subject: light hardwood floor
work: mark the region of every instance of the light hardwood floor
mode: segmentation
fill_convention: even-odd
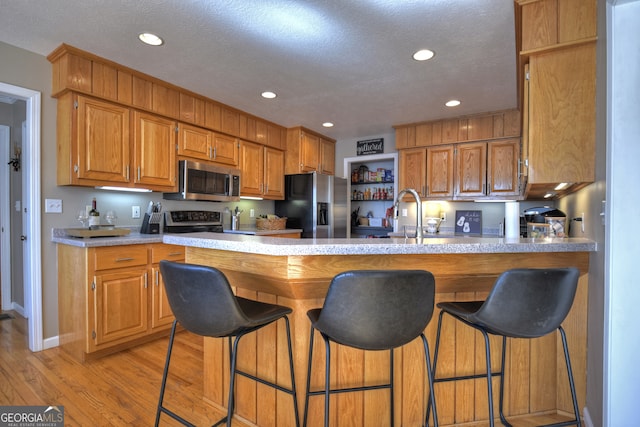
[[[28,350],[25,319],[13,313],[14,319],[0,320],[0,405],[64,405],[66,426],[150,426],[154,424],[156,407],[168,339],[162,339],[84,364],[77,362],[58,347],[33,354]],[[165,399],[169,407],[197,425],[209,425],[223,416],[221,411],[202,401],[202,338],[186,332],[177,333],[173,352],[171,369]],[[512,420],[514,427],[527,427],[566,419],[555,415]],[[180,425],[163,414],[160,425],[165,426]],[[246,426],[234,421],[234,427]],[[460,424],[475,427],[482,424]]]

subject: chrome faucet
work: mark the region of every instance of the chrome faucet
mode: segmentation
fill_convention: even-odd
[[[397,219],[398,215],[398,209],[399,203],[401,199],[405,194],[409,193],[414,197],[416,205],[416,239],[421,240],[423,239],[422,216],[422,201],[419,195],[416,190],[412,189],[402,189],[398,194],[396,201],[394,205],[395,218]]]

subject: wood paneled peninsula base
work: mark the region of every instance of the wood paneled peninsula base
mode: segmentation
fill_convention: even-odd
[[[568,336],[580,407],[584,407],[586,380],[586,326],[589,252],[595,251],[595,243],[584,239],[429,238],[418,244],[414,239],[276,239],[264,237],[203,234],[165,235],[162,242],[186,247],[186,262],[218,267],[228,276],[238,295],[293,307],[291,321],[294,338],[294,358],[299,407],[303,409],[310,325],[305,312],[321,305],[331,279],[340,272],[355,269],[423,269],[431,271],[436,279],[436,301],[484,299],[497,276],[507,269],[519,267],[578,267],[581,273],[579,289],[571,312],[563,325]],[[505,411],[507,415],[568,412],[572,409],[559,337],[552,335],[536,340],[509,340],[507,358]],[[421,426],[428,398],[422,344],[417,341],[395,351],[395,425]],[[237,385],[236,416],[250,426],[294,426],[290,398],[239,376]],[[484,352],[481,335],[448,319],[444,326],[438,369],[439,376],[471,374],[484,370]],[[437,411],[441,425],[487,420],[486,380],[436,384]],[[277,324],[246,339],[240,353],[242,367],[274,378],[287,385],[286,344],[283,325]],[[330,426],[376,426],[387,422],[389,410],[388,390],[333,395]],[[354,386],[383,380],[387,375],[388,352],[368,352],[337,346],[332,348],[332,384]],[[204,346],[204,398],[215,405],[225,408],[229,366],[224,340],[206,339]],[[320,386],[324,370],[324,348],[319,344],[314,350],[314,373],[310,384]],[[323,417],[323,397],[311,397],[309,426],[321,426]],[[435,342],[436,312],[426,331],[432,351]],[[500,339],[493,342],[492,360],[495,368],[499,366]],[[496,377],[494,387],[498,402]]]

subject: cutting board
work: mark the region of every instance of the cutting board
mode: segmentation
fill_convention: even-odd
[[[89,238],[96,237],[111,237],[124,236],[129,234],[131,230],[127,228],[101,227],[96,229],[80,228],[68,228],[64,230],[67,235],[73,237]]]

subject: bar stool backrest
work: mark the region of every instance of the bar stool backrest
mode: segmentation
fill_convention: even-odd
[[[316,325],[318,330],[322,331],[338,343],[366,350],[386,350],[401,346],[418,337],[424,330],[432,317],[434,304],[435,282],[432,273],[421,270],[395,270],[391,271],[365,270],[343,272],[334,277],[330,285]]]
[[[496,281],[489,295],[477,312],[467,318],[471,321],[482,325],[491,332],[510,337],[523,338],[532,338],[544,336],[558,328],[564,320],[572,306],[579,278],[579,271],[575,268],[553,268],[549,269],[512,269],[501,274]]]
[[[167,298],[172,311],[181,326],[193,333],[204,336],[219,337],[231,335],[247,327],[249,322],[239,305],[226,277],[220,270],[210,267],[191,264],[178,263],[162,260],[159,264],[164,283]]]

